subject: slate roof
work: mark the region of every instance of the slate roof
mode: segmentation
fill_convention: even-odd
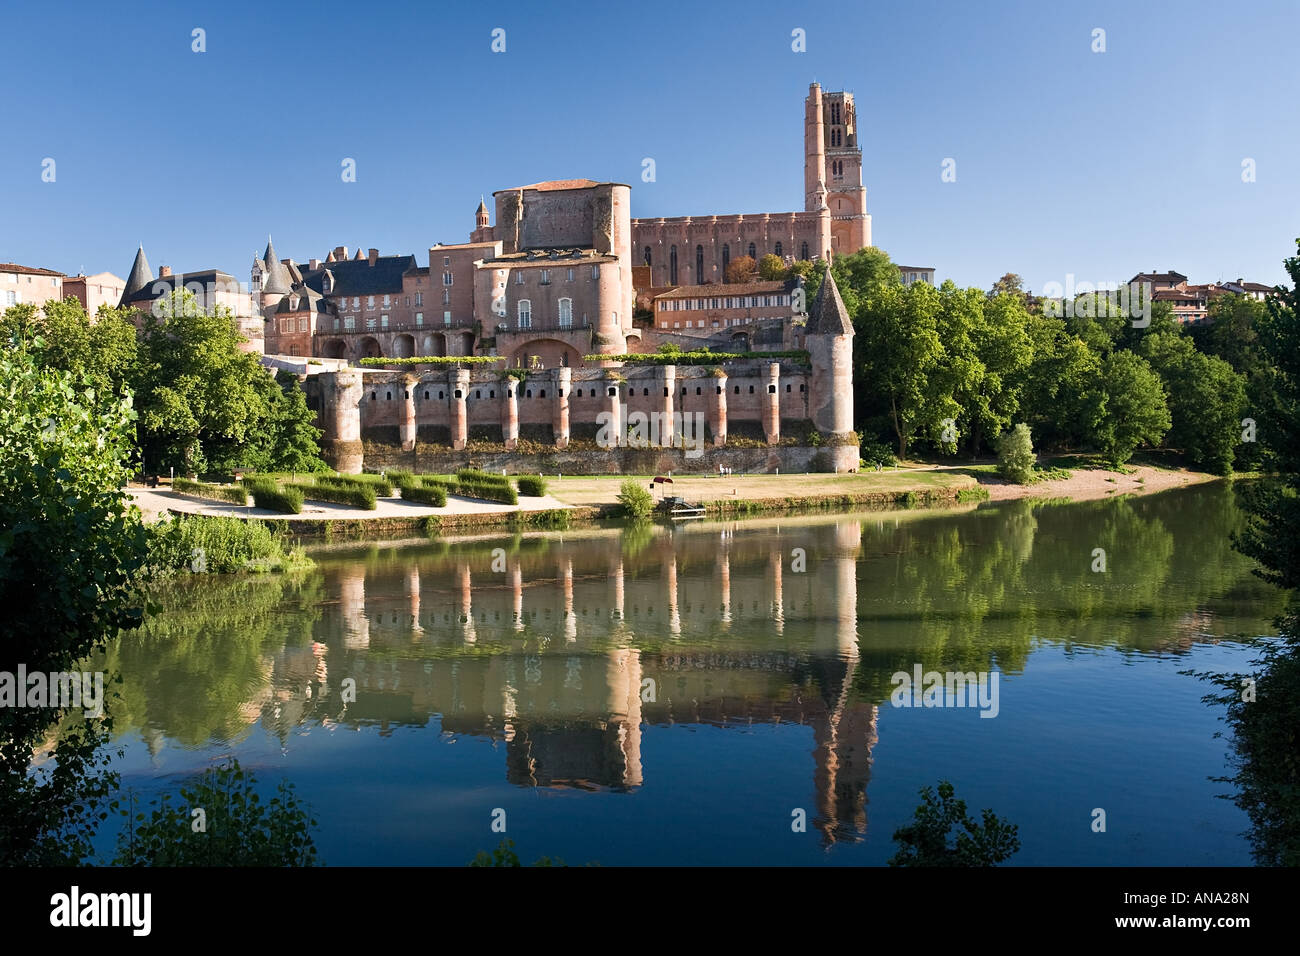
[[[138,249],[119,304],[124,305],[134,296],[153,282],[154,276],[141,245]]]
[[[236,293],[242,291],[238,280],[229,274],[216,269],[197,272],[174,274],[151,279],[144,287],[133,292],[124,292],[122,303],[127,304],[134,302],[151,301],[175,289],[178,284],[182,287],[197,283],[206,291],[210,287],[219,292],[231,292]]]
[[[853,327],[831,271],[828,268],[818,293],[811,307],[805,330],[806,334],[845,335],[853,335]]]
[[[328,267],[334,278],[334,285],[329,295],[334,296],[361,296],[401,292],[403,288],[403,277],[407,272],[418,268],[414,255],[378,256],[373,267],[366,258],[331,262]],[[308,288],[320,293],[324,293],[322,280],[325,267],[314,270],[303,270],[303,282]]]
[[[270,237],[263,258],[265,265],[265,276],[262,283],[262,293],[287,294],[290,290],[291,282],[286,270],[276,255]]]

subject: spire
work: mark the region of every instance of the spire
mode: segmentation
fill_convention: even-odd
[[[154,281],[154,275],[149,265],[141,243],[134,260],[133,265],[126,283],[120,305],[124,305],[129,298],[146,287]]]
[[[811,308],[805,330],[806,335],[820,334],[825,335],[854,335],[853,327],[829,266]]]
[[[266,274],[262,284],[262,294],[286,294],[290,291],[288,279],[284,268],[276,254],[271,240],[268,235],[268,242],[264,256]]]

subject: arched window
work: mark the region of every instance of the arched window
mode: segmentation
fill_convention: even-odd
[[[781,242],[776,242],[774,249],[774,254],[778,257],[783,257],[783,246]]]
[[[724,243],[722,250],[722,262],[724,277],[725,281],[725,274],[730,262],[729,245]]]
[[[568,328],[572,326],[572,298],[561,298],[558,303],[559,309],[558,319],[560,328]]]
[[[644,261],[645,265],[650,266],[652,265],[652,252],[650,246],[644,246]]]
[[[801,245],[800,258],[806,261],[809,259],[809,248],[807,242],[803,242]]]
[[[676,245],[671,245],[670,250],[669,275],[669,284],[676,285],[678,281],[677,274],[677,254]]]
[[[750,258],[757,259],[757,254],[756,245],[751,242],[748,247],[748,254]]]
[[[703,284],[704,280],[704,257],[702,245],[697,245],[696,250],[696,284]]]
[[[518,328],[524,329],[531,327],[531,302],[527,299],[521,299],[518,303],[518,309],[517,313],[518,319]]]

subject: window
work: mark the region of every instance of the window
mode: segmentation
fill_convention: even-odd
[[[783,257],[783,246],[781,242],[776,242],[774,249],[774,254],[779,257]]]
[[[444,266],[450,266],[450,257],[445,255],[444,260]]]
[[[367,302],[366,309],[375,309],[375,295],[371,295],[367,297]]]
[[[696,282],[700,284],[704,283],[704,264],[703,249],[702,245],[697,245],[696,250]]]
[[[366,327],[368,330],[372,330],[376,328],[376,320],[374,316],[367,316],[365,320]]]
[[[385,294],[383,297],[383,304],[385,308],[391,307],[391,298],[389,294]]]
[[[453,283],[453,273],[450,271],[445,271],[443,274],[443,282],[444,286],[451,286]]]
[[[422,312],[418,312],[415,316],[415,323],[418,327],[423,325],[424,317]]]
[[[418,308],[423,305],[422,292],[417,291],[415,294],[415,304]]]
[[[803,242],[801,245],[800,256],[801,260],[807,261],[809,258],[809,248],[807,242]]]
[[[449,304],[450,300],[450,291],[445,289],[443,293],[443,304]]]
[[[360,297],[354,297],[353,302],[352,309],[360,309]]]
[[[333,322],[333,328],[336,332],[340,327],[340,321],[338,317],[334,317]]]
[[[724,277],[730,261],[729,244],[723,244],[722,251],[722,262]]]
[[[546,285],[550,283],[550,269],[542,269],[541,272],[541,277],[540,284]]]
[[[309,332],[309,317],[300,317],[298,324],[298,332]]]
[[[559,301],[559,326],[562,328],[568,328],[572,326],[572,300],[569,298],[561,298]]]
[[[566,279],[571,282],[575,279],[575,271],[573,268],[569,268],[566,270],[567,274]]]
[[[645,246],[643,255],[644,259],[644,264],[647,266],[652,266],[652,252],[650,246]]]
[[[748,254],[750,258],[757,259],[757,252],[756,245],[751,242],[748,246]]]
[[[677,250],[675,245],[670,246],[669,265],[669,284],[676,285],[678,281],[677,264]]]
[[[518,324],[518,328],[531,328],[531,302],[527,299],[523,299],[518,302],[517,312]]]
[[[381,328],[387,329],[389,325],[389,315],[383,314],[381,317]]]
[[[355,317],[351,316],[344,317],[344,329],[349,331],[355,329]]]
[[[291,345],[288,353],[292,356],[299,356],[299,347],[295,345]]]
[[[597,280],[599,277],[599,271],[600,267],[597,263],[591,266],[591,275],[593,280]]]
[[[524,274],[522,270],[516,272],[516,285],[524,285]]]
[[[450,325],[452,321],[452,315],[450,311],[444,311],[444,325]]]

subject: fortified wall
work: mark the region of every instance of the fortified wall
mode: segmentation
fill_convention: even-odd
[[[315,375],[303,384],[310,407],[316,410],[326,462],[341,472],[359,472],[364,467],[404,467],[419,471],[449,471],[469,463],[471,442],[475,466],[584,473],[667,471],[716,473],[719,465],[749,472],[798,471],[853,472],[858,466],[858,446],[845,443],[852,428],[837,428],[837,402],[826,403],[815,370],[790,360],[741,360],[721,366],[629,366],[620,368],[546,369],[515,378],[499,369],[453,367],[418,373],[349,369]]]

